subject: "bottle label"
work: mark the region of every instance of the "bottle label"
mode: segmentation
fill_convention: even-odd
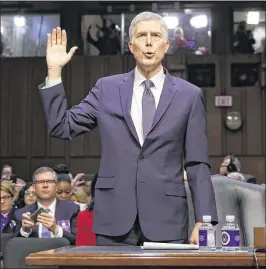
[[[235,247],[239,247],[240,245],[240,231],[238,230],[222,230],[222,235],[221,233],[222,241],[222,246]]]
[[[204,246],[208,246],[207,230],[199,230],[199,245],[200,247]]]

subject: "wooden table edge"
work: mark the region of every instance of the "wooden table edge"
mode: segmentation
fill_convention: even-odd
[[[205,267],[214,266],[254,266],[254,259],[252,253],[214,253],[195,253],[186,253],[172,254],[162,253],[164,254],[156,253],[132,254],[106,253],[51,253],[51,251],[44,251],[37,253],[33,253],[26,257],[25,261],[27,265],[45,265],[66,266],[66,260],[67,262],[67,266],[207,266]],[[257,254],[259,265],[262,266],[266,266],[266,254],[262,253]]]

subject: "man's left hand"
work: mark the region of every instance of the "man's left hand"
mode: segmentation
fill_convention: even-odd
[[[197,224],[196,222],[193,230],[191,234],[190,241],[189,239],[190,244],[193,244],[198,245],[199,243],[199,228],[202,224],[202,222],[197,222]]]
[[[47,213],[42,213],[38,216],[37,221],[39,223],[40,223],[46,227],[55,234],[58,230],[57,223],[55,217]]]

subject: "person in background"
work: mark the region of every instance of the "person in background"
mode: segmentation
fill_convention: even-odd
[[[14,185],[9,181],[5,180],[1,182],[1,192],[0,196],[1,204],[0,210],[1,208],[0,223],[0,228],[1,233],[11,233],[14,231],[16,224],[14,215],[13,202],[13,198],[15,190],[14,189]]]
[[[28,182],[21,190],[19,193],[17,200],[15,202],[15,207],[18,209],[25,207],[26,205],[30,205],[35,203],[37,201],[37,197],[33,187],[33,182]]]
[[[54,171],[59,175],[60,174],[68,174],[71,180],[72,178],[73,180],[73,176],[68,167],[66,164],[59,164],[54,167]]]
[[[93,215],[94,199],[95,185],[97,180],[98,174],[99,173],[96,173],[91,183],[90,191],[91,193],[91,197],[90,202],[87,206],[86,210],[80,211],[78,215],[77,223],[76,246],[92,246],[96,245],[96,236],[94,232],[93,231]]]
[[[15,211],[16,220],[16,229],[13,236],[20,237],[51,238],[55,237],[60,238],[64,237],[69,240],[70,244],[75,244],[76,236],[76,222],[79,211],[79,207],[71,201],[56,199],[56,191],[57,175],[51,167],[40,167],[35,171],[33,175],[34,189],[38,198],[36,203],[25,207]],[[31,220],[31,215],[40,208],[44,208],[46,212],[43,212],[37,216],[37,221]]]
[[[13,167],[7,164],[3,165],[3,167],[1,173],[1,180],[9,180],[13,172]]]
[[[70,174],[58,174],[58,178],[56,194],[56,198],[62,200],[70,200],[71,192],[71,179],[69,175]]]
[[[86,209],[87,206],[91,199],[90,198],[90,193],[88,193],[87,188],[88,187],[82,186],[78,186],[74,188],[73,188],[70,199],[72,201],[78,205],[79,205],[81,211]]]

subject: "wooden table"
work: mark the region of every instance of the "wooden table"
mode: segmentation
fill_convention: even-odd
[[[26,259],[26,265],[33,265],[41,266],[46,265],[51,265],[63,267],[78,266],[86,267],[93,266],[102,266],[106,267],[129,266],[139,267],[152,266],[164,266],[187,267],[237,267],[251,267],[255,266],[252,251],[247,252],[231,253],[218,252],[212,253],[208,252],[188,251],[144,250],[138,247],[129,247],[125,248],[119,247],[63,247],[65,248],[56,249],[30,254]],[[265,253],[257,253],[259,265],[265,267],[266,263],[266,257]]]

